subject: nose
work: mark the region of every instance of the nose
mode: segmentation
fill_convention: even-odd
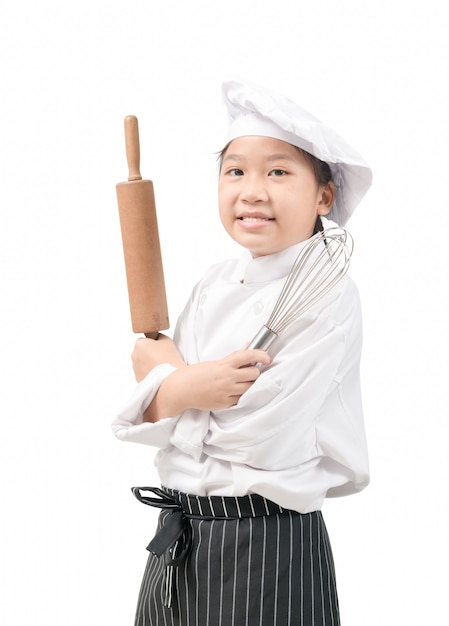
[[[268,195],[267,191],[266,186],[262,177],[253,175],[246,175],[243,181],[243,185],[241,191],[241,198],[243,202],[251,203],[264,202],[268,200]]]

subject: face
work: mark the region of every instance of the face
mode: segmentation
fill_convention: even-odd
[[[249,250],[254,257],[275,253],[311,237],[317,216],[327,214],[330,210],[334,196],[333,185],[320,186],[317,182],[312,167],[298,149],[283,141],[267,137],[248,136],[234,139],[228,147],[224,155],[219,180],[219,208],[221,221],[229,235],[237,242]]]

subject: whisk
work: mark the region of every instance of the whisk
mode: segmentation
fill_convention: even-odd
[[[337,227],[330,227],[314,235],[297,256],[284,284],[278,299],[268,320],[249,344],[248,349],[260,349],[267,350],[280,333],[335,286],[347,272],[353,248],[353,241],[351,236],[345,229]]]

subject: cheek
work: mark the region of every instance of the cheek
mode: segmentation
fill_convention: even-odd
[[[229,221],[229,214],[230,212],[228,207],[228,203],[226,200],[225,195],[221,192],[219,190],[218,197],[218,211],[219,217],[223,225],[226,225],[226,222]]]
[[[220,185],[218,189],[218,205],[220,214],[224,214],[231,210],[232,204],[232,196],[228,187],[224,185]]]
[[[308,190],[302,194],[298,197],[298,201],[296,205],[296,209],[297,213],[302,217],[300,218],[307,220],[312,216],[317,214],[318,207],[319,205],[316,193],[310,190]]]

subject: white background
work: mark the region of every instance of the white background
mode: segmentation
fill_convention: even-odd
[[[444,0],[423,1],[303,0],[152,1],[135,0],[24,1],[0,5],[0,248],[1,468],[0,622],[6,626],[130,626],[156,513],[135,501],[130,492],[131,485],[157,484],[152,449],[115,441],[109,427],[114,414],[135,387],[129,357],[135,339],[130,323],[114,184],[127,179],[122,118],[136,114],[140,124],[143,177],[154,180],[172,328],[191,288],[210,264],[237,252],[219,224],[216,206],[216,152],[223,146],[225,122],[220,83],[229,76],[241,76],[280,91],[332,126],[361,152],[374,170],[374,186],[348,225],[357,243],[351,273],[358,283],[364,304],[365,337],[363,384],[373,483],[361,495],[326,503],[325,512],[336,558],[343,626],[416,625],[443,623],[447,615],[448,411],[446,407],[448,334],[444,303],[447,289],[448,94],[449,42]]]

